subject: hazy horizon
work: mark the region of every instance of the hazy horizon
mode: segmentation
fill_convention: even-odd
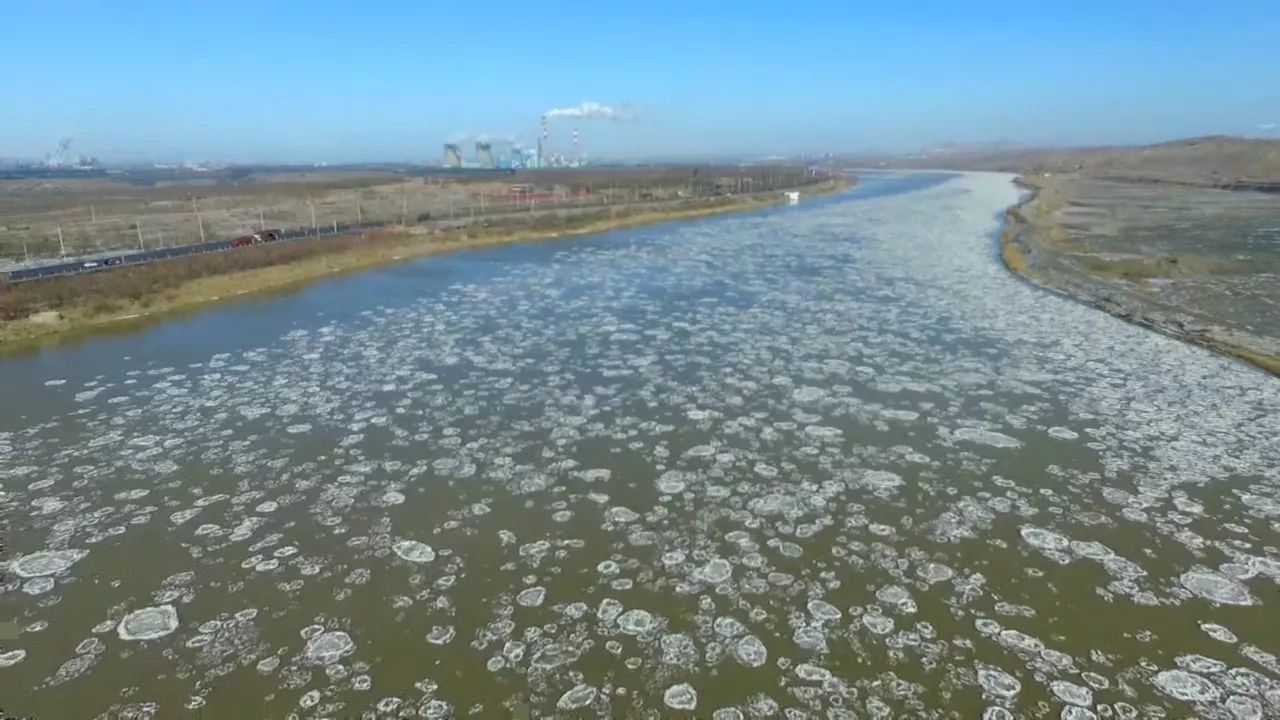
[[[643,9],[495,3],[476,9],[321,3],[261,6],[236,2],[202,6],[141,2],[119,7],[83,1],[8,7],[14,34],[0,54],[12,69],[6,113],[0,113],[0,158],[41,158],[63,138],[75,138],[72,151],[112,162],[184,161],[312,163],[438,161],[442,142],[485,135],[536,143],[540,115],[560,109],[550,121],[551,149],[568,153],[577,127],[586,157],[619,158],[915,151],[945,143],[1007,142],[1030,145],[1137,144],[1211,134],[1280,138],[1280,96],[1270,70],[1273,41],[1280,33],[1280,7],[1248,2],[1179,6],[1153,2],[1083,2],[1061,9],[1002,2],[975,9],[955,3],[915,3],[908,7],[851,8],[832,2],[799,7],[751,2],[693,8],[660,1]]]

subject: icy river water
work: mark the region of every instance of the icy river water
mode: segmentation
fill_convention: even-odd
[[[289,296],[249,300],[136,332],[0,362],[0,485],[6,547],[0,618],[14,622],[0,642],[0,703],[6,712],[48,718],[657,717],[740,718],[1280,718],[1280,381],[1231,360],[1167,339],[1028,286],[1003,270],[994,251],[1000,212],[1019,198],[1007,176],[870,175],[855,192],[798,207],[436,258],[329,282]]]

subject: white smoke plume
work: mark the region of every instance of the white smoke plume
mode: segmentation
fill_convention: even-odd
[[[577,106],[551,109],[543,114],[548,118],[562,117],[585,118],[595,118],[619,121],[631,120],[634,116],[630,110],[624,107],[616,107],[586,100]]]
[[[454,144],[462,144],[476,142],[488,143],[499,145],[515,144],[518,140],[517,136],[506,134],[480,133],[456,133],[449,136],[448,141]]]

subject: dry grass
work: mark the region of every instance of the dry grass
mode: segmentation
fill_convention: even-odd
[[[1127,281],[1139,289],[1149,289],[1151,279],[1184,276],[1200,278],[1247,274],[1257,270],[1234,259],[1185,253],[1143,256],[1113,254],[1109,255],[1082,253],[1073,249],[1080,244],[1070,238],[1070,232],[1059,223],[1059,212],[1069,204],[1070,190],[1058,178],[1021,177],[1018,183],[1034,192],[1023,204],[1006,211],[1007,224],[1001,238],[1001,258],[1011,271],[1025,279],[1048,290],[1081,300],[1095,307],[1123,318],[1242,360],[1273,374],[1280,375],[1280,356],[1265,353],[1210,334],[1187,334],[1162,325],[1142,322],[1140,314],[1119,311],[1118,307],[1076,290],[1069,290],[1056,278],[1037,269],[1029,252],[1038,250],[1067,259],[1088,277]]]
[[[93,298],[90,309],[105,314],[124,302],[136,303],[145,307],[149,298],[199,278],[229,274],[294,262],[306,258],[385,243],[394,233],[387,231],[378,231],[355,237],[336,237],[284,244],[254,246],[233,251],[178,259],[80,276],[57,278],[0,287],[0,322],[25,318],[36,312],[51,310],[60,311],[71,306],[84,304],[85,298]]]
[[[538,203],[554,202],[564,206],[671,200],[684,196],[707,197],[734,191],[742,184],[757,189],[805,184],[814,180],[800,167],[664,167],[614,169],[564,169],[512,174],[497,172],[462,173],[422,177],[384,172],[267,173],[242,177],[193,177],[146,186],[109,178],[16,180],[0,181],[0,260],[53,259],[63,255],[76,256],[196,243],[203,238],[228,238],[266,227],[290,228],[366,222],[403,223],[422,217],[463,218],[508,206],[518,211],[520,202],[509,194],[511,184],[530,184],[539,195]]]
[[[1115,255],[1076,253],[1069,258],[1080,265],[1084,270],[1097,276],[1139,283],[1160,278],[1178,278],[1182,277],[1201,278],[1248,275],[1256,270],[1247,264],[1228,258],[1222,258],[1186,253],[1145,256],[1135,255]]]
[[[1009,269],[1016,273],[1025,275],[1028,271],[1028,265],[1026,253],[1019,246],[1012,242],[1005,242],[1002,247],[1001,253],[1003,261]]]
[[[1039,177],[1048,172],[1055,179],[1064,173],[1099,179],[1104,178],[1140,182],[1160,182],[1215,187],[1242,180],[1280,181],[1280,140],[1217,136],[1185,139],[1145,146],[1066,148],[979,147],[907,157],[883,157],[873,156],[853,159],[856,165],[914,168],[944,168],[962,170],[989,170],[1019,173],[1031,177]]]
[[[1250,363],[1280,377],[1280,357],[1261,354],[1248,349],[1233,345],[1220,344],[1215,347],[1221,351]]]
[[[1028,255],[1021,245],[1018,238],[1028,224],[1026,216],[1027,211],[1036,212],[1036,205],[1038,198],[1038,190],[1034,190],[1034,186],[1030,186],[1034,192],[1023,203],[1010,209],[1005,212],[1005,226],[1001,236],[1001,245],[1000,254],[1005,265],[1014,273],[1028,278],[1033,279]]]

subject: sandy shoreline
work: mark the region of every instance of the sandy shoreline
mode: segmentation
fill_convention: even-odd
[[[376,243],[310,256],[297,261],[199,278],[157,296],[124,303],[104,313],[87,298],[71,306],[54,311],[37,312],[25,318],[0,324],[0,353],[11,354],[52,345],[103,332],[137,328],[171,317],[241,298],[294,290],[325,278],[441,254],[506,245],[589,235],[625,228],[756,210],[786,202],[780,193],[734,196],[696,204],[672,203],[672,207],[626,210],[609,219],[569,218],[566,226],[555,231],[499,227],[463,229],[432,233],[413,227],[381,237]],[[837,193],[854,186],[855,180],[832,182],[801,188],[802,196],[813,197]]]

